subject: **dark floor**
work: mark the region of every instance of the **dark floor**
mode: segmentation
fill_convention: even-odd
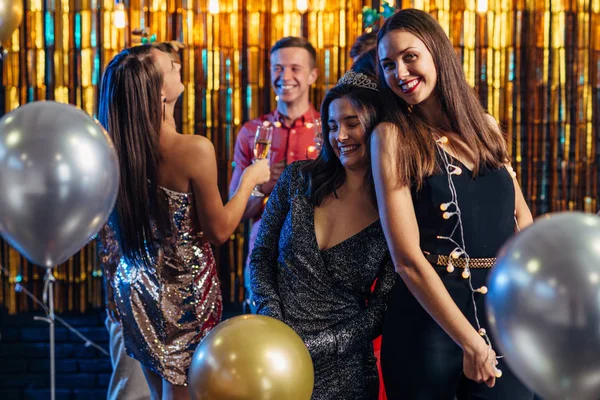
[[[31,313],[8,316],[5,310],[0,309],[0,400],[46,400],[50,398],[49,389],[49,352],[48,323],[41,321],[37,321],[32,318],[36,315]],[[84,342],[68,329],[57,323],[55,332],[56,348],[56,400],[104,400],[110,377],[111,367],[109,358],[93,347],[86,347]],[[103,309],[96,312],[83,315],[58,314],[58,315],[92,341],[108,351],[108,334],[104,325],[105,314]],[[241,313],[241,308],[230,306],[224,311],[224,319]]]

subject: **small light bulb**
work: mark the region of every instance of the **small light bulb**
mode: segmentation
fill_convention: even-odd
[[[440,208],[442,211],[446,211],[448,208],[448,203],[442,203],[440,206]]]
[[[466,269],[462,272],[462,276],[464,279],[468,279],[470,275],[470,271],[467,269]]]
[[[113,24],[116,29],[124,29],[126,25],[126,17],[124,5],[123,3],[119,3],[115,5],[115,8],[113,12]]]
[[[487,294],[488,290],[489,289],[485,286],[481,286],[483,287],[480,287],[477,291],[482,294]]]
[[[455,269],[452,263],[450,262],[452,261],[449,261],[446,269],[448,273],[452,273],[454,270]]]
[[[447,220],[448,219],[454,214],[449,212],[444,212],[443,214],[443,218]]]
[[[487,12],[488,8],[488,1],[486,0],[477,0],[476,3],[476,7],[477,13],[481,14],[485,14]]]
[[[304,13],[308,10],[308,1],[306,0],[296,0],[296,7],[299,13],[303,14]]]
[[[209,0],[209,5],[208,10],[210,14],[218,14],[220,10],[219,3],[219,1],[217,0]]]
[[[456,250],[451,253],[451,257],[454,259],[458,259],[462,253],[461,251],[457,250]]]
[[[446,144],[448,142],[448,138],[446,136],[442,136],[440,139],[441,143]]]
[[[496,369],[496,372],[495,377],[498,379],[502,377],[502,370],[498,369]]]
[[[482,337],[486,335],[486,330],[484,328],[480,328],[478,332]]]
[[[455,166],[452,172],[451,173],[451,174],[460,175],[461,175],[462,171],[461,167]]]

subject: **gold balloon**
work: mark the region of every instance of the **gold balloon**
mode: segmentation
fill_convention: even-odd
[[[188,374],[190,393],[193,400],[310,400],[314,383],[314,371],[311,357],[302,340],[293,329],[277,319],[258,315],[242,315],[222,322],[209,333],[198,346],[194,354]]]
[[[13,33],[19,26],[23,17],[23,1],[19,0],[0,0],[0,42],[10,39]]]

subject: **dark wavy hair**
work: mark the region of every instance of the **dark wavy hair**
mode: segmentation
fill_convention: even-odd
[[[160,68],[156,66],[151,45],[143,45],[124,50],[114,57],[105,70],[100,87],[98,119],[108,132],[115,146],[117,152],[121,177],[116,205],[111,217],[116,223],[115,230],[123,255],[130,261],[150,262],[157,244],[165,236],[169,229],[168,209],[157,185],[158,179],[158,166],[160,158],[159,141],[162,113],[161,89],[163,84],[163,75]],[[155,223],[159,234],[158,238],[153,235],[151,223]]]
[[[372,49],[375,49],[377,44],[377,31],[376,29],[369,32],[366,32],[357,37],[355,41],[351,47],[349,54],[350,58],[354,59],[354,58],[362,55]]]
[[[345,181],[346,174],[345,169],[336,155],[329,140],[329,106],[334,100],[344,98],[350,101],[356,111],[360,122],[365,131],[365,140],[367,148],[367,154],[370,154],[370,140],[373,130],[383,118],[383,107],[377,91],[343,83],[334,87],[328,91],[321,105],[322,130],[324,139],[321,151],[317,158],[303,166],[302,174],[307,185],[305,194],[314,206],[319,206],[325,197],[332,193],[337,196],[336,191]],[[369,158],[368,171],[365,178],[374,205],[377,205]],[[352,70],[363,73],[376,81],[369,69],[362,69],[361,64],[353,65]],[[363,62],[368,64],[368,60],[364,57]]]
[[[441,111],[450,125],[448,128],[460,135],[474,155],[474,176],[484,167],[499,168],[508,158],[505,140],[497,132],[498,126],[494,127],[489,116],[481,105],[475,92],[466,80],[461,63],[449,39],[437,21],[425,11],[414,9],[402,9],[387,19],[378,34],[378,47],[383,38],[390,32],[399,30],[411,33],[423,42],[431,54],[437,71],[437,83],[433,94],[439,101]],[[392,91],[385,81],[383,70],[379,65],[379,81],[382,100],[386,106],[385,120],[394,125],[398,133],[398,164],[397,168],[399,185],[414,185],[419,189],[424,178],[433,174],[439,170],[436,160],[436,144],[429,125],[420,112],[419,105],[411,107]]]
[[[351,69],[355,71],[360,72],[359,71],[377,81],[378,77],[378,72],[377,49],[374,47],[369,50],[361,54],[352,65]]]

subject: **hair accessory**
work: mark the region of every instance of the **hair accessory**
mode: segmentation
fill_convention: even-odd
[[[365,6],[362,9],[362,15],[364,30],[368,29],[380,21],[381,17],[385,20],[394,14],[395,8],[392,0],[384,0],[382,3],[382,10],[380,13],[378,9]]]
[[[337,85],[343,85],[343,84],[356,86],[362,88],[378,91],[377,84],[373,79],[362,73],[358,73],[352,70],[348,70],[344,75],[337,83]]]
[[[145,36],[141,38],[141,43],[144,44],[150,44],[155,42],[157,38],[156,34],[153,34],[149,37],[147,37]]]

